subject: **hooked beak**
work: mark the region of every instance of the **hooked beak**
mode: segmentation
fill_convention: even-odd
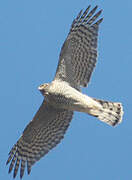
[[[40,91],[43,89],[43,85],[41,85],[38,87],[38,91],[39,89]]]
[[[42,94],[43,95],[45,96],[48,95],[48,92],[45,92],[44,85],[43,84],[39,86],[38,89]]]

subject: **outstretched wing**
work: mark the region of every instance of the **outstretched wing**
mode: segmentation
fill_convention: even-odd
[[[51,149],[57,145],[63,137],[67,129],[72,118],[73,112],[61,109],[56,109],[44,101],[32,121],[28,124],[19,140],[17,142],[10,151],[8,161],[7,159],[7,164],[11,161],[9,168],[9,174],[12,170],[14,166],[14,178],[15,178],[18,171],[19,166],[21,163],[20,172],[20,176],[22,179],[24,172],[26,164],[28,173],[29,174],[31,170],[31,166],[43,156]]]
[[[81,10],[77,17],[73,22],[71,26],[71,28],[67,38],[62,47],[60,55],[59,62],[56,73],[55,79],[60,79],[64,81],[67,81],[71,86],[78,87],[83,86],[87,86],[94,68],[96,64],[97,54],[97,44],[98,32],[99,24],[102,22],[103,18],[102,18],[98,20],[97,19],[100,15],[102,11],[103,10],[101,10],[95,14],[95,12],[97,8],[97,6],[89,12],[90,6],[88,6],[88,7],[83,14]]]

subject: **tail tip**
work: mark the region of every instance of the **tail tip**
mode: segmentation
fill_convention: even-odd
[[[115,118],[115,122],[114,120],[112,124],[110,125],[115,126],[116,126],[122,122],[122,118],[124,113],[123,110],[123,108],[122,103],[116,103],[118,107],[117,108],[116,114],[119,115]]]
[[[112,127],[116,126],[122,122],[123,112],[124,114],[123,109],[123,107],[121,103],[116,102],[112,103],[114,102],[108,102],[104,101],[103,104],[103,112],[99,114],[98,118],[102,121],[108,124],[109,125],[114,126]]]

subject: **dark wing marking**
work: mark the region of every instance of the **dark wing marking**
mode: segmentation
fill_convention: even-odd
[[[62,47],[60,55],[59,62],[56,73],[55,79],[61,79],[61,80],[69,82],[73,87],[87,86],[94,68],[96,64],[97,56],[97,48],[98,28],[100,23],[102,22],[103,18],[102,18],[98,20],[97,19],[100,15],[102,11],[103,10],[101,10],[95,14],[96,9],[97,11],[97,6],[89,12],[91,6],[87,6],[89,7],[82,14],[82,9],[79,13],[77,17],[73,22],[71,26],[71,28],[67,38]]]
[[[8,157],[7,164],[11,161],[9,168],[9,174],[12,170],[14,166],[14,172],[13,177],[15,178],[17,174],[19,166],[20,166],[20,178],[22,178],[24,173],[25,167],[26,165],[27,167],[28,174],[30,173],[32,165],[47,153],[51,149],[57,145],[63,137],[67,129],[72,118],[73,112],[61,109],[56,109],[50,105],[45,102],[43,102],[40,108],[33,119],[27,126],[24,131],[22,135],[15,145],[14,145],[9,154],[9,159]]]

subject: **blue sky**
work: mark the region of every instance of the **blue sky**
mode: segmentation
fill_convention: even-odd
[[[25,173],[24,180],[34,180],[38,179],[55,180],[80,180],[84,179],[97,180],[132,180],[132,120],[131,116],[132,108],[132,87],[131,83],[132,69],[132,23],[131,19],[132,15],[132,0],[121,1],[83,0],[69,0],[65,1],[59,0],[53,1],[35,0],[5,0],[0,2],[0,80],[1,84],[0,93],[1,124],[0,131],[1,145],[0,152],[1,156],[0,161],[0,179],[8,180],[12,178],[12,174],[8,174],[8,167],[5,166],[9,151],[13,145],[17,141],[24,129],[35,113],[40,105],[43,99],[37,88],[42,83],[49,82],[53,79],[56,68],[58,62],[58,58],[61,47],[69,31],[70,26],[73,20],[81,9],[87,7],[90,3],[93,7],[96,5],[103,9],[104,20],[100,27],[98,46],[99,53],[97,65],[88,88],[82,90],[90,96],[103,99],[122,102],[124,107],[124,114],[122,124],[115,128],[109,126],[86,114],[80,113],[76,113],[67,132],[63,141],[47,155],[33,166],[30,176]],[[16,179],[20,179],[18,174]]]

